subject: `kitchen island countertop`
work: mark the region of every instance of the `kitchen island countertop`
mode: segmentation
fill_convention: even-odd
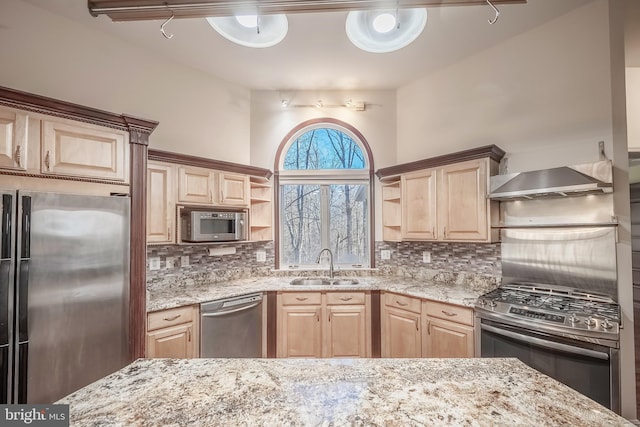
[[[528,367],[516,359],[172,359],[140,359],[128,366],[56,402],[70,405],[70,419],[73,426],[115,425],[128,426],[237,426],[376,425],[559,426],[569,425],[590,426],[632,425],[628,421],[566,386]]]

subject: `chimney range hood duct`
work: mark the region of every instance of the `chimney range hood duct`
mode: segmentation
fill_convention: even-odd
[[[538,198],[577,196],[592,194],[612,193],[613,189],[612,172],[612,165],[610,159],[597,162],[586,164],[502,175],[495,175],[490,178],[490,193],[488,197],[493,200],[524,200]]]

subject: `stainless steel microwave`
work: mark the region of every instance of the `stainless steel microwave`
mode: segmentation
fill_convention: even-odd
[[[187,242],[205,242],[228,241],[235,241],[246,240],[246,212],[207,211],[190,210],[181,212],[181,240]]]

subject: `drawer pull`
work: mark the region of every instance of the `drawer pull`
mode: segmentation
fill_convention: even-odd
[[[308,299],[307,297],[296,297],[296,300],[300,301],[304,301]]]
[[[448,316],[452,317],[457,316],[457,313],[453,313],[448,311],[442,310],[442,313]]]
[[[403,303],[397,300],[395,301],[397,305],[402,306],[406,306],[409,304],[407,303]]]
[[[339,299],[342,301],[349,301],[353,299],[352,297],[343,297]]]
[[[181,314],[176,315],[171,317],[165,317],[164,320],[167,321],[172,321],[177,319],[182,316],[181,315]]]

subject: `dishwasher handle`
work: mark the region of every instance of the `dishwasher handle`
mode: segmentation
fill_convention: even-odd
[[[246,306],[238,308],[232,310],[222,311],[209,312],[205,312],[201,314],[201,317],[218,317],[233,313],[234,313],[250,309],[258,306],[263,303],[260,300],[259,302]]]

